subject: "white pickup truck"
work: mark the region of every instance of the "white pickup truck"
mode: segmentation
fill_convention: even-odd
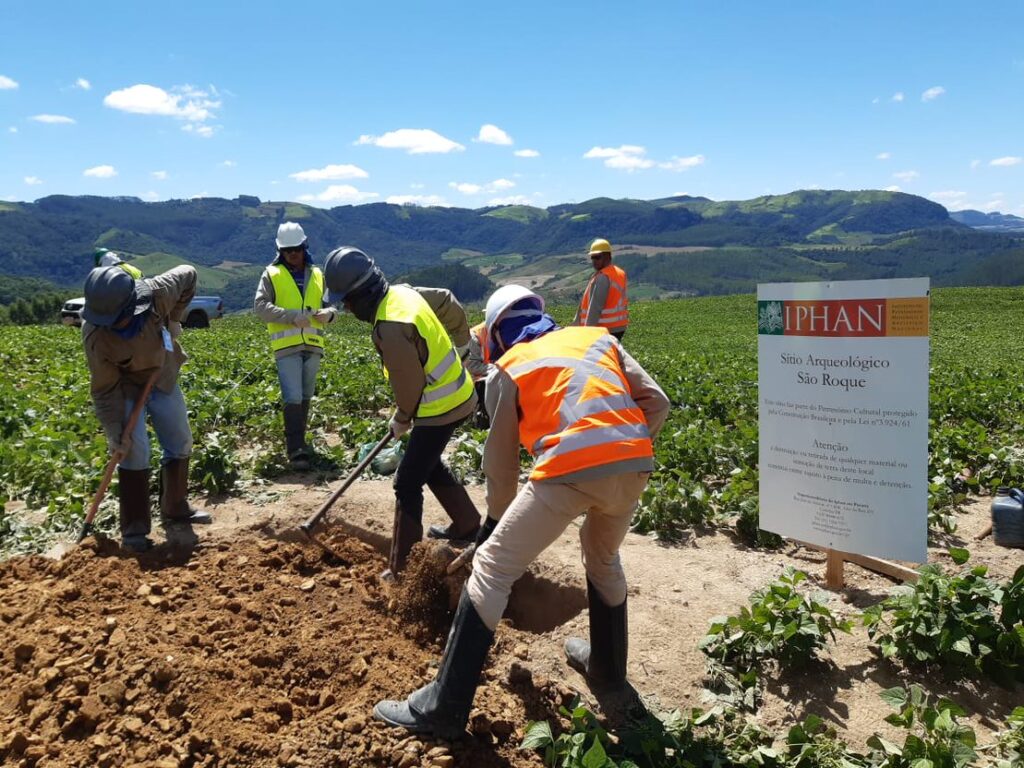
[[[195,296],[187,307],[183,317],[182,326],[190,328],[208,328],[211,319],[223,317],[223,302],[220,296]],[[82,322],[81,313],[84,307],[84,297],[78,297],[65,302],[61,310],[61,320],[66,325],[80,326]]]

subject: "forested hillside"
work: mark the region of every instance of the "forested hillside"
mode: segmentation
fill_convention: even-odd
[[[530,276],[554,292],[571,293],[581,270],[588,267],[582,253],[593,237],[608,237],[620,251],[642,295],[723,293],[750,290],[757,281],[928,275],[939,285],[1024,282],[1024,234],[981,232],[953,220],[943,206],[913,195],[892,192],[807,190],[743,201],[719,201],[683,196],[648,201],[601,198],[543,209],[522,205],[480,209],[404,206],[381,203],[324,209],[245,196],[232,200],[209,198],[146,203],[134,198],[48,196],[33,203],[0,203],[0,273],[44,278],[61,285],[79,285],[91,263],[92,248],[102,246],[134,254],[166,254],[203,266],[227,269],[270,262],[277,225],[286,220],[302,222],[316,257],[343,243],[357,245],[376,258],[388,274],[398,275],[456,260],[498,282]],[[242,304],[253,278],[246,271],[216,287]]]

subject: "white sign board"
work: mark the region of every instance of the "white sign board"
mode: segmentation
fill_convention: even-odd
[[[927,555],[927,472],[929,333],[929,280],[909,279],[758,285],[760,528],[828,548],[874,557],[925,563]]]

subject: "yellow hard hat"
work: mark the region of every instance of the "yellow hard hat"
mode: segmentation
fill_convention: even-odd
[[[611,253],[612,249],[611,244],[606,239],[598,238],[591,243],[589,250],[589,256],[592,256],[603,253]]]

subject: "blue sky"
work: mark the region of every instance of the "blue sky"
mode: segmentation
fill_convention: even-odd
[[[272,200],[301,200],[322,206],[385,201],[477,207],[511,201],[544,206],[599,196],[653,198],[682,193],[740,200],[800,188],[894,188],[932,198],[953,210],[969,207],[1024,215],[1024,6],[1019,0],[972,4],[924,2],[641,2],[357,3],[71,2],[4,0],[0,7],[0,199],[31,200],[51,194],[135,195],[147,200],[249,194]]]

